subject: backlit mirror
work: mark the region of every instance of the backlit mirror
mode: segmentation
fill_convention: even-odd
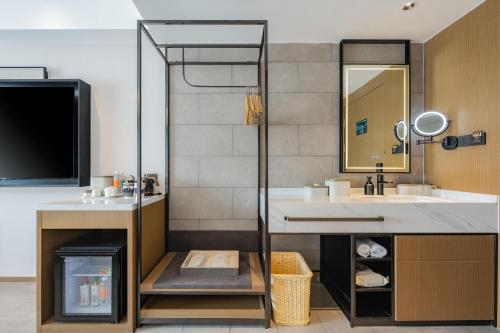
[[[344,64],[343,68],[342,93],[342,117],[343,129],[342,138],[343,144],[341,172],[376,172],[381,169],[376,164],[383,163],[383,172],[409,172],[410,168],[409,139],[409,65]]]
[[[431,137],[440,135],[444,133],[449,127],[450,123],[447,117],[443,114],[439,112],[435,111],[429,111],[421,114],[416,118],[412,127],[415,133],[421,136],[427,137]]]

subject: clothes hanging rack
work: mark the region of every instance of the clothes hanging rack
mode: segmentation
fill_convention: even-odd
[[[182,47],[182,73],[183,79],[187,85],[197,88],[246,88],[252,85],[212,85],[196,84],[189,81],[186,76],[185,68],[186,64],[185,59],[185,49],[186,48]],[[258,65],[257,61],[254,65]]]
[[[164,105],[165,123],[165,172],[165,197],[166,203],[164,208],[165,230],[165,244],[172,244],[176,239],[169,227],[170,175],[170,145],[172,135],[170,130],[171,82],[172,65],[182,65],[183,78],[189,86],[199,88],[245,88],[258,86],[262,99],[263,112],[262,121],[258,125],[258,150],[257,155],[258,173],[257,194],[258,228],[255,232],[227,231],[227,241],[244,251],[257,253],[264,281],[264,291],[254,292],[264,306],[265,318],[223,317],[214,319],[193,317],[171,318],[143,318],[141,314],[142,305],[157,294],[152,296],[141,291],[141,283],[144,278],[141,274],[142,261],[141,257],[142,239],[142,188],[138,187],[137,212],[135,219],[136,236],[135,241],[137,264],[135,268],[136,296],[135,313],[137,326],[146,323],[175,323],[179,322],[200,323],[220,323],[226,320],[232,323],[247,323],[263,324],[266,328],[270,327],[271,315],[270,282],[270,238],[268,230],[269,213],[268,208],[268,85],[268,25],[266,20],[138,20],[137,25],[137,180],[141,177],[143,169],[142,139],[143,95],[145,88],[142,83],[143,71],[143,40],[150,42],[164,65],[165,97]],[[168,26],[240,26],[262,27],[260,43],[167,43],[161,39],[162,35],[155,33]],[[185,66],[205,66],[219,65],[232,66],[256,66],[257,81],[246,85],[213,85],[192,83],[187,80]],[[236,49],[253,51],[258,49],[258,60],[233,61],[224,59],[205,61],[185,60],[185,49]],[[182,49],[182,60],[169,60],[169,49]],[[200,235],[192,234],[193,238],[187,239],[193,246],[204,242],[207,234]],[[200,295],[218,295],[213,292],[194,292]],[[239,293],[230,296],[226,290],[223,295],[230,297],[241,297]],[[254,250],[243,250],[249,243]],[[176,250],[165,247],[165,253]],[[217,233],[217,231],[206,231],[204,233]],[[172,294],[184,295],[181,291]],[[251,294],[245,291],[245,297]]]

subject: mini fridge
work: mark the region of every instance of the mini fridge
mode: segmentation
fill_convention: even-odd
[[[63,322],[109,322],[118,323],[126,312],[126,280],[126,235],[114,232],[101,232],[88,234],[66,244],[55,251],[55,265],[54,269],[55,289],[55,320]]]

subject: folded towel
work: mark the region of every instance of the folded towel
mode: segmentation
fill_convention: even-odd
[[[370,254],[370,245],[364,240],[357,239],[356,242],[356,251],[359,256],[367,258]]]
[[[365,243],[369,245],[370,249],[370,255],[371,257],[380,258],[385,257],[387,254],[387,250],[386,248],[370,239],[362,239],[363,243]]]
[[[385,277],[378,273],[373,272],[371,269],[364,265],[358,263],[356,274],[356,285],[363,287],[379,287],[387,285],[389,282],[389,277]]]

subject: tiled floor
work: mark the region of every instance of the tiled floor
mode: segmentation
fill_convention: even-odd
[[[269,331],[261,327],[242,325],[221,325],[217,326],[171,325],[160,326],[156,325],[146,325],[135,332],[142,333],[253,333],[259,332],[274,333],[398,333],[483,333],[500,331],[490,327],[360,327],[352,329],[340,311],[336,310],[318,310],[312,312],[311,325],[304,327],[274,326]],[[0,283],[0,333],[35,333],[35,287],[33,283]]]

